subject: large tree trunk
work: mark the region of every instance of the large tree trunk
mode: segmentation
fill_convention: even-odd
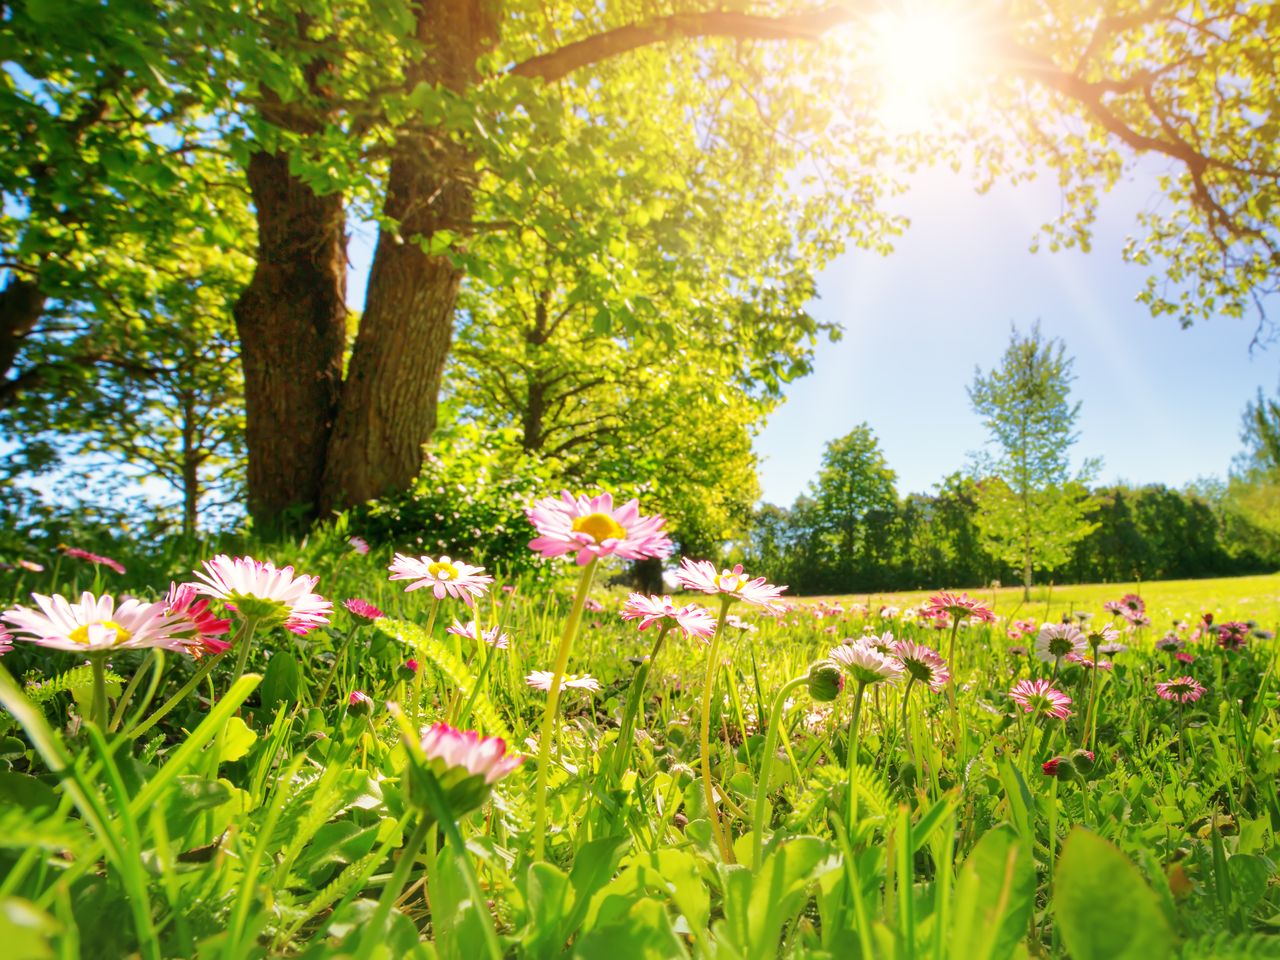
[[[455,306],[463,272],[445,257],[426,255],[422,245],[441,229],[465,234],[472,219],[471,157],[444,133],[402,130],[390,165],[384,212],[398,223],[399,229],[381,231],[369,279],[366,303],[328,453],[321,500],[322,510],[341,508],[408,487],[420,471],[423,445],[434,432],[443,370],[451,344]],[[428,82],[461,93],[476,77],[475,62],[496,36],[491,5],[487,0],[425,0],[417,8],[417,37],[425,49],[424,58],[406,73],[407,87]]]
[[[14,363],[23,341],[33,330],[43,311],[46,299],[36,283],[16,276],[12,276],[0,293],[0,404],[4,393],[3,386]]]
[[[260,531],[272,534],[313,518],[319,506],[326,451],[341,390],[347,314],[345,302],[346,257],[343,201],[340,195],[319,196],[290,173],[285,155],[258,152],[251,157],[247,172],[258,220],[258,254],[253,278],[235,305],[234,314],[242,347],[245,387],[249,511]]]

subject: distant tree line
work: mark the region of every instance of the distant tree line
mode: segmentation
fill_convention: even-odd
[[[794,594],[815,594],[915,589],[939,586],[976,587],[999,581],[1004,584],[1020,583],[1020,566],[997,559],[984,545],[978,519],[981,482],[956,472],[934,488],[934,492],[883,501],[863,515],[852,550],[844,530],[834,527],[817,496],[801,496],[789,509],[766,503],[759,508],[745,549],[752,572],[789,585]],[[1157,484],[1144,486],[1112,485],[1093,489],[1087,519],[1097,526],[1073,546],[1068,560],[1038,576],[1040,581],[1061,583],[1189,578],[1269,572],[1280,566],[1280,541],[1237,508],[1221,484],[1180,490]]]

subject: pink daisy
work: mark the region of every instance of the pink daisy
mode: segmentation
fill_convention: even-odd
[[[1196,659],[1194,655],[1186,652],[1180,652],[1175,654],[1175,659],[1181,662],[1189,664],[1194,662]]]
[[[1010,640],[1020,640],[1037,632],[1038,626],[1036,619],[1029,618],[1024,620],[1014,620],[1008,628],[1007,633]]]
[[[1019,681],[1010,691],[1010,697],[1027,712],[1038,715],[1042,714],[1059,719],[1065,719],[1071,715],[1070,706],[1073,699],[1050,685],[1046,679]]]
[[[539,534],[528,546],[548,559],[575,552],[577,565],[585,565],[595,558],[612,555],[631,560],[667,557],[674,546],[662,529],[666,522],[660,515],[641,517],[638,500],[632,499],[615,510],[611,493],[603,493],[592,498],[582,494],[576,497],[564,490],[560,498],[548,497],[539,500],[526,510],[526,515]]]
[[[959,620],[971,619],[980,622],[994,622],[996,617],[993,611],[983,602],[975,598],[970,598],[966,592],[958,595],[950,592],[943,592],[930,598],[924,610],[929,616],[936,617],[945,614]]]
[[[374,701],[366,694],[361,691],[357,690],[350,693],[347,702],[349,712],[358,715],[366,715],[372,712]]]
[[[849,673],[855,681],[864,684],[871,684],[883,681],[896,682],[902,678],[905,669],[903,663],[894,657],[880,651],[866,639],[851,643],[842,643],[832,648],[829,657]]]
[[[1064,623],[1047,623],[1040,627],[1035,644],[1036,653],[1039,659],[1047,663],[1054,662],[1069,655],[1082,653],[1086,648],[1085,637],[1074,624]]]
[[[486,784],[490,785],[510,774],[523,763],[523,756],[506,754],[506,742],[498,737],[483,738],[473,731],[460,731],[444,723],[437,723],[422,734],[421,748],[429,765],[438,778],[444,780],[446,774],[453,770],[461,770],[472,776],[481,776]]]
[[[371,621],[384,617],[384,612],[375,605],[361,598],[351,598],[344,601],[343,605],[349,613],[356,617]]]
[[[199,599],[195,586],[190,583],[179,584],[172,582],[166,601],[165,615],[174,619],[174,635],[196,640],[198,645],[190,651],[197,654],[204,653],[216,655],[230,649],[231,643],[216,638],[226,635],[230,628],[230,620],[217,618],[209,608],[209,600]]]
[[[1183,704],[1197,701],[1206,692],[1206,688],[1191,676],[1181,676],[1174,679],[1156,683],[1156,691],[1161,698],[1170,701],[1178,702]]]
[[[96,596],[84,591],[78,603],[72,604],[60,595],[48,596],[32,594],[39,611],[19,606],[6,611],[0,617],[16,633],[13,638],[64,651],[81,653],[120,649],[159,648],[184,651],[194,643],[189,636],[177,635],[180,631],[189,630],[189,622],[183,618],[167,616],[164,602],[146,603],[129,597],[118,603],[109,595]]]
[[[1103,659],[1095,660],[1087,655],[1071,653],[1067,655],[1064,659],[1070,663],[1079,665],[1086,669],[1092,669],[1096,666],[1100,670],[1105,672],[1113,669],[1113,665],[1110,661]]]
[[[259,561],[247,556],[232,558],[226,554],[202,562],[205,570],[194,572],[200,582],[193,584],[197,592],[219,599],[236,610],[241,616],[255,618],[265,625],[280,623],[289,631],[301,635],[330,622],[332,603],[312,591],[318,582],[318,577],[295,574],[292,565],[277,569],[272,563]]]
[[[366,540],[358,536],[351,536],[348,540],[348,544],[357,554],[366,555],[370,552],[370,546]]]
[[[486,593],[494,578],[483,573],[484,567],[474,566],[443,556],[437,560],[427,556],[412,558],[397,553],[389,568],[391,581],[409,580],[415,581],[405,588],[406,592],[430,586],[437,601],[449,596],[461,599],[469,606],[473,604],[472,598]]]
[[[589,675],[578,675],[564,674],[561,679],[561,688],[570,688],[581,689],[594,692],[600,689],[599,681]],[[550,691],[554,675],[551,671],[533,671],[526,678],[526,682],[530,687],[545,692]]]
[[[642,631],[654,623],[664,620],[672,620],[686,637],[695,637],[708,641],[715,629],[715,619],[707,610],[695,604],[690,604],[677,608],[669,596],[645,595],[632,593],[623,608],[621,616],[624,620],[639,619],[638,629]]]
[[[950,674],[944,659],[932,648],[912,641],[900,640],[893,644],[891,655],[900,661],[911,679],[927,684],[933,692],[943,691],[950,679]]]
[[[477,621],[473,619],[465,625],[456,620],[446,629],[447,633],[477,641],[481,640],[496,649],[508,649],[510,641],[509,635],[502,632],[497,625],[482,632]]]
[[[106,567],[121,575],[126,573],[125,567],[116,560],[75,547],[60,545],[59,549],[66,556]]]
[[[768,584],[764,577],[748,578],[743,572],[743,567],[740,563],[730,570],[717,571],[716,566],[709,561],[693,561],[682,557],[680,569],[676,573],[676,580],[685,588],[745,601],[772,611],[781,611],[780,593],[787,587]]]
[[[1236,621],[1228,621],[1218,625],[1215,629],[1218,644],[1224,649],[1230,651],[1238,651],[1246,645],[1249,639],[1250,628],[1247,623]]]
[[[0,628],[0,656],[4,655],[12,650],[12,635]]]

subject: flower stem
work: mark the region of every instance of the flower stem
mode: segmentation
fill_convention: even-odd
[[[242,676],[246,667],[252,639],[257,626],[258,620],[254,617],[246,617],[237,633],[236,639],[233,645],[238,648],[235,668],[228,688],[236,683]]]
[[[766,735],[761,761],[759,781],[757,787],[753,815],[752,866],[753,872],[758,872],[762,862],[763,835],[766,803],[771,779],[771,769],[776,751],[779,724],[787,694],[797,687],[806,684],[809,676],[806,674],[789,681],[777,693],[770,710]]]
[[[961,752],[961,732],[959,720],[956,687],[959,674],[959,666],[954,655],[955,641],[960,620],[953,612],[952,617],[953,621],[949,641],[947,662],[950,667],[950,677],[948,683],[948,703],[953,736],[954,749],[958,758]]]
[[[857,760],[859,745],[859,725],[863,694],[866,684],[864,680],[858,680],[854,695],[846,760],[848,796],[847,800],[848,826],[850,833],[850,841],[852,844],[853,832],[857,826],[857,805],[855,785]]]
[[[713,689],[718,672],[719,647],[726,616],[734,599],[728,594],[721,596],[721,606],[715,630],[707,657],[701,705],[700,738],[700,755],[704,794],[713,837],[720,849],[722,856],[727,863],[733,863],[732,849],[722,829],[715,804],[710,755],[710,718]]]
[[[614,777],[620,777],[626,769],[632,745],[632,733],[636,716],[643,701],[643,694],[652,665],[671,627],[670,623],[664,621],[648,657],[637,669],[630,688],[626,707],[615,751]]]
[[[213,667],[226,655],[225,652],[207,658],[183,687],[142,723],[131,728],[126,735],[129,739],[136,739],[149,730],[188,696],[210,672]]]
[[[461,728],[466,722],[473,706],[484,684],[497,650],[496,645],[490,644],[480,673],[473,684],[473,688],[466,702],[458,714],[455,726]]]
[[[915,676],[910,676],[903,693],[901,715],[901,723],[906,751],[909,758],[914,755],[912,747],[909,724],[909,699],[912,688],[915,682]]]
[[[104,735],[107,731],[108,709],[105,672],[106,668],[105,654],[99,653],[91,656],[90,661],[93,674],[93,690],[92,719],[94,723]]]
[[[544,859],[546,824],[546,795],[551,743],[563,676],[566,670],[572,647],[579,626],[584,605],[591,586],[597,561],[594,557],[583,568],[568,619],[562,633],[542,723],[538,757],[535,802],[535,826],[533,860]]]
[[[400,895],[428,832],[434,823],[430,816],[421,816],[412,834],[404,846],[392,876],[380,897],[376,909],[365,927],[366,933],[355,956],[355,960],[368,960],[378,945],[383,942],[383,931],[393,905]]]
[[[361,626],[356,625],[348,634],[338,652],[322,687],[314,702],[315,705],[322,706],[335,678],[340,666],[344,666],[349,648]]]

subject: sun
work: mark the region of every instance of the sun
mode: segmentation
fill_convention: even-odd
[[[975,3],[946,0],[904,0],[870,18],[872,62],[882,94],[878,111],[886,127],[897,132],[920,132],[935,126],[942,115],[962,101],[972,86],[982,60],[982,37],[974,15]]]

